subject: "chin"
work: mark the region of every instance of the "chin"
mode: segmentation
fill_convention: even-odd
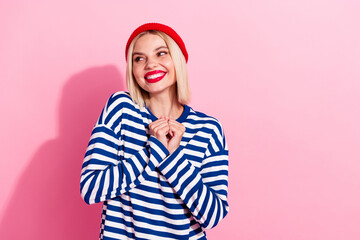
[[[165,90],[169,90],[166,88],[151,88],[146,91],[149,93],[153,94],[157,94],[167,91]]]
[[[157,94],[162,93],[166,91],[175,91],[175,87],[172,86],[174,85],[167,86],[163,86],[161,85],[155,86],[156,85],[149,87],[145,90],[149,93],[153,94]]]

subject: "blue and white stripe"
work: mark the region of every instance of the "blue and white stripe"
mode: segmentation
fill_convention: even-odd
[[[108,240],[121,239],[157,239],[161,240],[180,239],[206,239],[205,230],[214,227],[228,212],[227,194],[228,178],[228,151],[222,127],[216,119],[195,111],[186,105],[183,115],[177,120],[187,127],[178,149],[170,155],[167,149],[154,136],[149,136],[147,126],[157,118],[146,108],[141,108],[133,102],[127,92],[117,92],[111,96],[103,110],[93,130],[83,162],[80,184],[81,195],[86,203],[90,204],[104,202],[103,207],[100,239]]]

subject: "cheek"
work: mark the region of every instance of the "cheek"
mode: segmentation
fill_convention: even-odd
[[[136,80],[141,76],[141,72],[139,68],[137,67],[133,67],[133,72],[132,70],[133,76],[134,76]]]
[[[167,58],[166,62],[164,62],[164,65],[170,70],[176,71],[175,70],[174,64],[171,58],[168,59]]]
[[[140,88],[144,89],[144,87],[145,81],[143,77],[143,73],[141,69],[139,68],[133,67],[133,71],[132,71],[134,79],[134,81],[138,84]]]

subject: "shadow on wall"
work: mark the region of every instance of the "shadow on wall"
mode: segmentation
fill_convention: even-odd
[[[97,239],[100,231],[101,204],[87,205],[80,197],[80,175],[82,162],[92,129],[108,97],[114,92],[124,89],[124,82],[115,66],[109,65],[107,66],[89,68],[71,77],[67,82],[63,90],[59,110],[59,136],[55,139],[50,140],[41,145],[34,156],[29,162],[28,166],[22,175],[11,197],[0,226],[0,238],[14,240],[29,239],[46,240],[50,239],[54,240]]]

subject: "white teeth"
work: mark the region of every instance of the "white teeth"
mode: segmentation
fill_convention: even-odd
[[[154,79],[162,76],[166,74],[164,73],[156,73],[158,74],[154,74],[146,77],[146,79]]]

